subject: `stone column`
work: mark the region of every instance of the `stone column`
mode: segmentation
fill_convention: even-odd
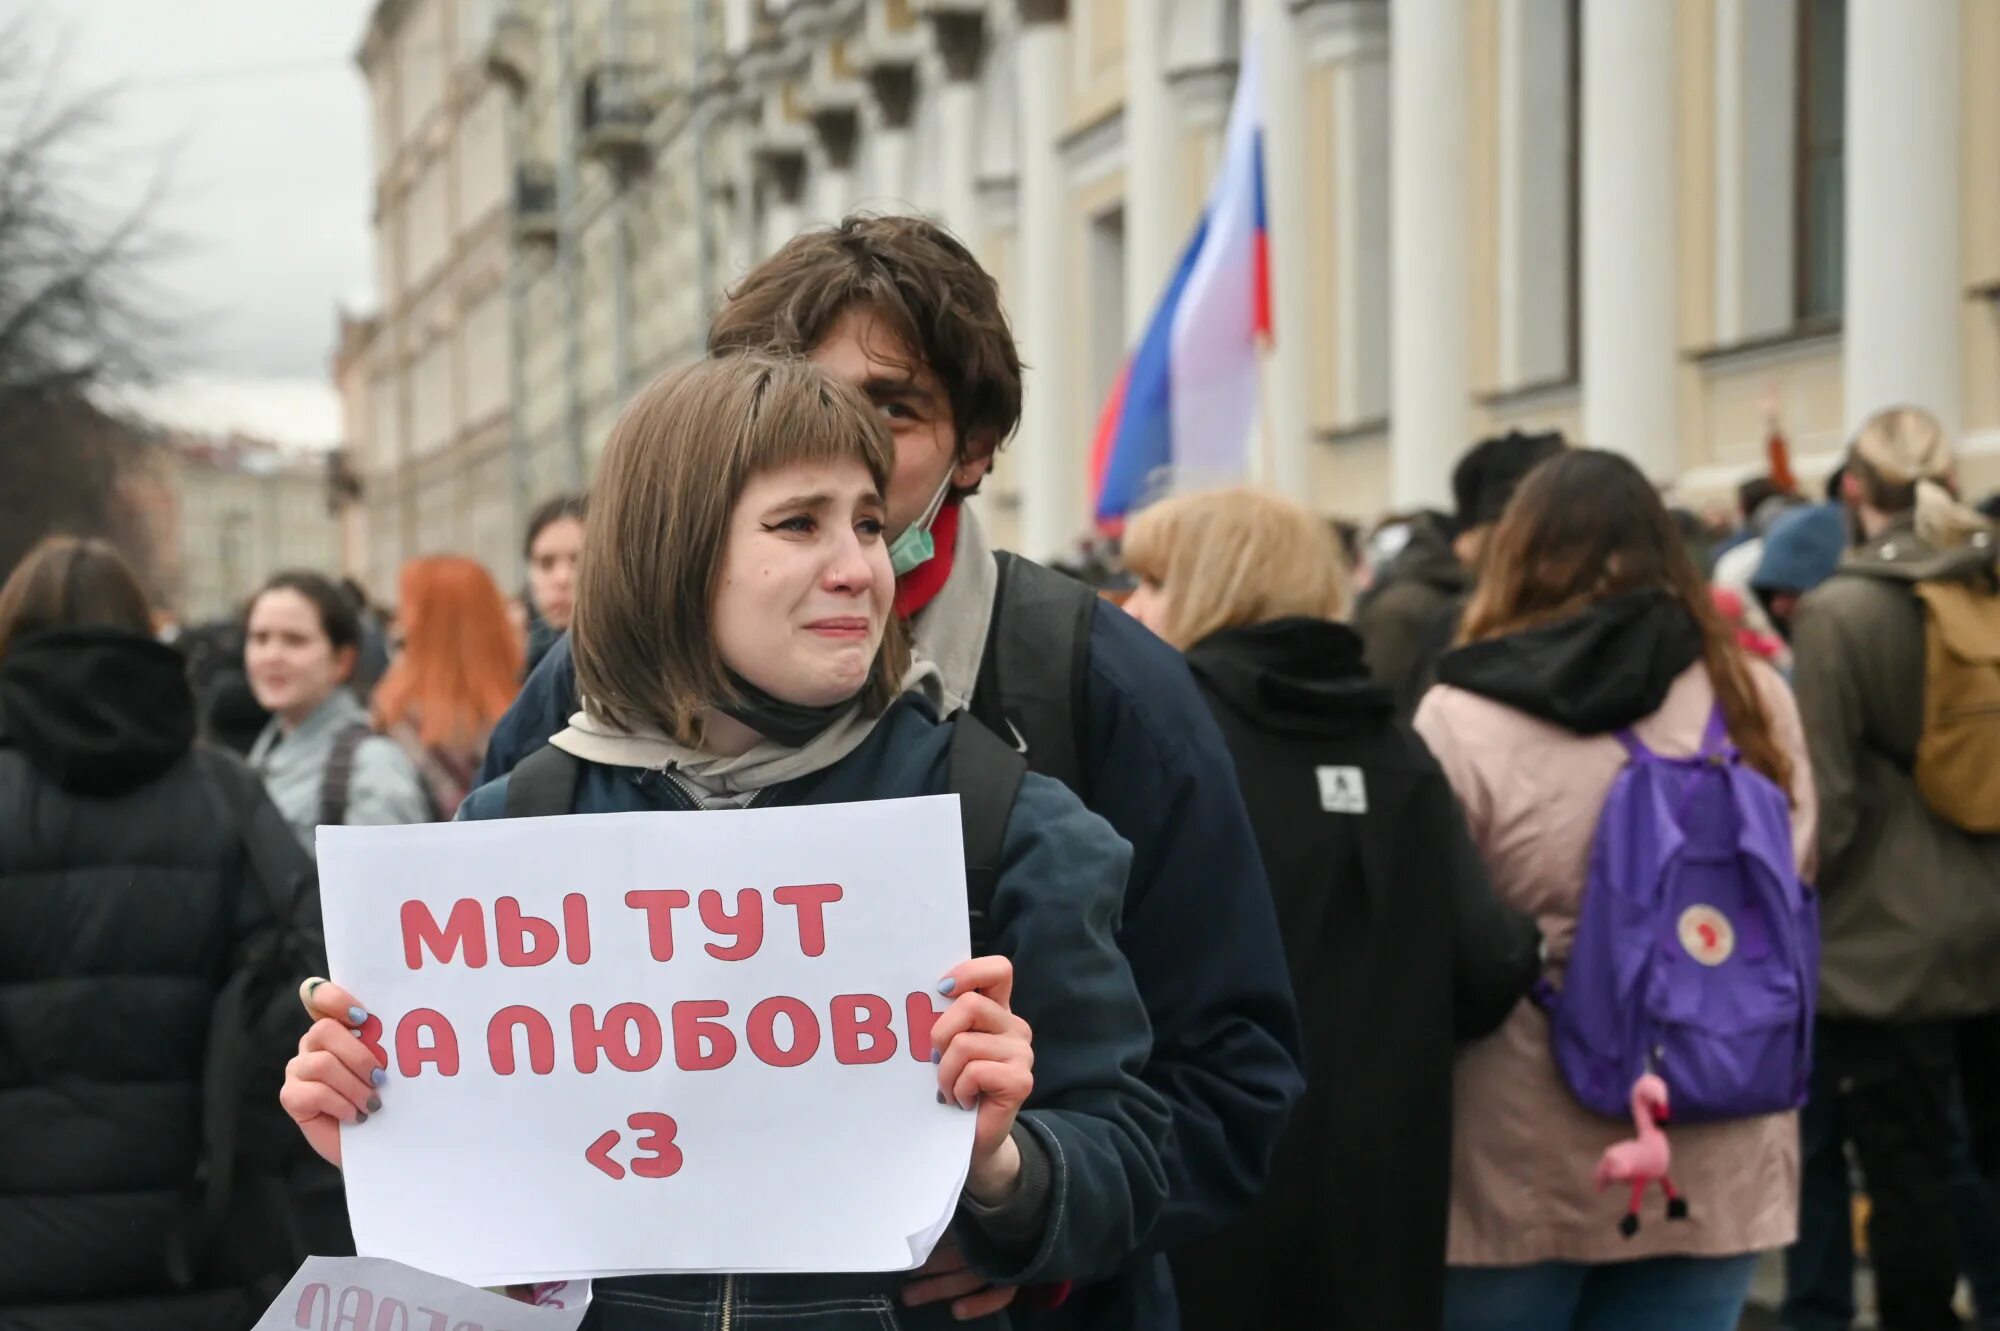
[[[1584,0],[1582,13],[1581,166],[1581,353],[1583,434],[1591,444],[1625,453],[1651,478],[1664,482],[1678,473],[1675,188],[1675,0]]]
[[[853,202],[855,152],[858,139],[858,111],[853,105],[821,108],[810,118],[820,149],[822,168],[814,173],[812,215],[815,222],[838,222]]]
[[[1158,302],[1186,240],[1181,204],[1180,165],[1174,114],[1165,74],[1166,4],[1128,6],[1126,29],[1124,131],[1125,153],[1125,320],[1128,343],[1136,344]]]
[[[976,218],[975,183],[979,149],[978,130],[979,76],[985,49],[985,18],[978,10],[934,10],[931,18],[945,76],[937,101],[938,131],[941,142],[939,196],[941,220],[963,238],[972,236]]]
[[[1263,86],[1263,141],[1265,197],[1269,240],[1273,332],[1262,384],[1259,431],[1252,441],[1252,457],[1264,462],[1252,471],[1265,485],[1294,500],[1308,501],[1310,432],[1308,371],[1315,352],[1307,292],[1313,242],[1307,191],[1305,77],[1301,40],[1291,0],[1247,0],[1242,10],[1245,52],[1256,42]]]
[[[1467,7],[1464,0],[1397,0],[1390,6],[1391,204],[1391,502],[1394,507],[1449,506],[1450,469],[1468,441],[1470,391],[1467,78],[1468,68]]]
[[[1059,146],[1070,50],[1066,0],[1018,0],[1021,22],[1018,37],[1017,121],[1020,133],[1018,251],[1021,305],[1015,327],[1023,361],[1027,364],[1020,451],[1023,476],[1022,553],[1040,560],[1059,554],[1082,532],[1086,518],[1083,496],[1089,441],[1075,436],[1069,418],[1066,329],[1072,320],[1074,296],[1065,283],[1063,243],[1063,168]]]
[[[872,206],[887,211],[906,209],[911,204],[912,178],[911,124],[914,108],[916,87],[914,66],[905,62],[879,64],[869,71],[868,80],[876,101],[877,119],[871,138],[872,163],[869,190]]]
[[[1878,409],[1905,403],[1929,410],[1953,433],[1960,427],[1962,414],[1960,226],[1960,7],[1957,3],[1911,4],[1893,0],[1849,0],[1846,62],[1844,296],[1844,418],[1850,431]]]
[[[805,156],[802,150],[795,148],[767,148],[759,156],[760,185],[764,193],[762,252],[768,257],[800,231],[804,225]]]

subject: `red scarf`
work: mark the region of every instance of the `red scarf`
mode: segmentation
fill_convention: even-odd
[[[961,503],[955,499],[948,502],[939,510],[930,529],[934,545],[933,557],[898,578],[893,609],[897,615],[906,619],[919,612],[934,600],[949,579],[953,567]]]

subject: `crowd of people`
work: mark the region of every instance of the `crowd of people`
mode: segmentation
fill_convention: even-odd
[[[1788,1249],[1785,1326],[1824,1331],[1855,1319],[1854,1185],[1862,1187],[1880,1325],[1893,1331],[1954,1327],[1961,1275],[1988,1321],[2000,1321],[2000,555],[1992,519],[1958,502],[1952,440],[1918,407],[1885,407],[1857,432],[1817,505],[1785,467],[1746,486],[1727,528],[1677,508],[1626,458],[1543,433],[1478,441],[1452,475],[1453,511],[1394,514],[1364,533],[1252,488],[1180,495],[1132,517],[1108,588],[994,549],[969,504],[1019,420],[1024,375],[992,279],[948,233],[918,218],[857,218],[797,237],[735,286],[710,329],[710,356],[641,390],[612,431],[591,494],[547,503],[527,527],[516,602],[473,560],[436,554],[403,569],[392,612],[316,572],[283,572],[249,594],[241,621],[160,642],[133,571],[103,542],[52,536],[0,585],[0,1234],[0,1328],[247,1328],[302,1253],[341,1250],[340,1144],[398,1093],[356,1032],[369,998],[325,977],[312,853],[315,827],[960,795],[969,828],[995,802],[998,844],[966,847],[974,956],[951,972],[933,1038],[939,1096],[978,1114],[965,1188],[947,1237],[915,1273],[636,1276],[596,1283],[591,1331],[706,1329],[722,1305],[760,1326],[1734,1331],[1760,1254]]]

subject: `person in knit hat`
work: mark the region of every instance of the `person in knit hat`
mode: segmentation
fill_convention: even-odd
[[[1960,586],[1995,615],[1995,533],[1981,516],[1956,501],[1951,441],[1934,417],[1918,408],[1899,405],[1866,420],[1850,446],[1840,486],[1853,540],[1834,574],[1801,601],[1793,626],[1796,690],[1820,803],[1819,841],[1823,944],[1819,1033],[1826,1077],[1862,1169],[1872,1204],[1868,1236],[1883,1326],[1918,1329],[1958,1326],[1951,1305],[1960,1267],[1948,1181],[1951,1107],[1962,1105],[1975,1163],[1991,1191],[2000,1183],[2000,836],[1973,831],[1939,812],[1914,774],[1925,720],[1927,612],[1919,593],[1943,584]]]

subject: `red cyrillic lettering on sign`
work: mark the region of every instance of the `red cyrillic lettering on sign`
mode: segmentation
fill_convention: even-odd
[[[615,1181],[626,1177],[626,1168],[609,1154],[622,1140],[620,1132],[611,1128],[599,1135],[585,1151],[585,1158],[588,1163]]]
[[[559,931],[554,923],[536,916],[524,914],[517,899],[506,895],[495,902],[493,920],[499,959],[502,965],[510,967],[540,966],[554,959],[560,948]]]
[[[832,998],[830,1011],[834,1054],[838,1063],[850,1065],[879,1064],[892,1058],[897,1042],[891,1030],[893,1009],[887,1000],[873,994],[844,994]],[[860,1038],[864,1034],[869,1042],[863,1047]]]
[[[624,900],[628,907],[645,912],[647,919],[650,951],[654,960],[661,962],[671,961],[673,953],[672,912],[690,904],[689,893],[678,889],[636,890],[626,893]]]
[[[417,1076],[426,1062],[436,1065],[439,1074],[446,1077],[457,1076],[461,1065],[458,1043],[454,1028],[443,1015],[433,1010],[419,1008],[405,1014],[399,1021],[396,1038],[399,1073],[404,1079]],[[419,1037],[427,1034],[428,1043]]]
[[[439,964],[451,964],[455,955],[462,949],[466,966],[477,969],[487,964],[487,949],[482,908],[478,900],[467,898],[455,902],[444,926],[440,928],[427,905],[419,900],[406,901],[401,908],[400,917],[407,969],[420,970],[423,964],[422,952],[426,946]]]
[[[524,1005],[512,1005],[495,1014],[488,1025],[488,1043],[491,1066],[498,1075],[511,1075],[516,1071],[515,1032],[526,1032],[529,1066],[537,1076],[553,1074],[555,1059],[555,1042],[552,1026],[547,1017],[534,1008]]]
[[[808,957],[818,957],[824,953],[826,945],[824,913],[825,906],[842,898],[843,890],[839,884],[784,885],[774,890],[773,897],[777,904],[791,906],[795,909],[801,952]]]
[[[640,1152],[630,1165],[635,1174],[648,1178],[667,1178],[678,1172],[683,1163],[683,1156],[675,1141],[678,1126],[672,1117],[660,1113],[640,1113],[629,1116],[627,1123],[632,1130],[642,1134],[636,1144]]]
[[[733,916],[725,909],[721,892],[706,890],[700,894],[699,909],[703,922],[714,934],[731,936],[736,941],[725,947],[710,942],[704,947],[713,956],[724,961],[740,961],[754,955],[761,946],[764,934],[762,896],[756,890],[745,888],[737,893],[737,908]]]
[[[572,1037],[575,1064],[578,1072],[588,1074],[597,1070],[599,1052],[619,1071],[644,1072],[657,1065],[664,1050],[663,1032],[657,1014],[645,1004],[626,1002],[608,1008],[600,1028],[594,1021],[592,1010],[586,1003],[571,1008]],[[636,1032],[636,1047],[630,1041]]]
[[[350,1286],[342,1292],[331,1331],[372,1331],[371,1322],[374,1305],[372,1292],[358,1287]]]
[[[931,996],[922,990],[907,995],[905,1008],[907,1048],[911,1059],[922,1062],[929,1062],[932,1049],[932,1028],[942,1012],[933,1007]]]
[[[449,1314],[419,1305],[416,1310],[416,1316],[430,1318],[426,1331],[449,1331]],[[470,1327],[472,1331],[484,1331],[484,1328],[475,1323],[463,1322],[459,1325]]]
[[[670,1010],[677,1067],[684,1071],[700,1071],[715,1070],[727,1065],[737,1053],[737,1042],[733,1033],[718,1020],[728,1015],[729,1005],[723,1000],[689,1000],[674,1003]]]
[[[580,893],[569,893],[563,899],[564,932],[566,940],[568,961],[576,965],[588,964],[591,954],[591,946],[587,897]]]
[[[810,1007],[800,1000],[784,995],[761,1000],[751,1011],[746,1024],[746,1037],[755,1055],[769,1066],[788,1068],[802,1065],[817,1052],[820,1039],[818,1022]],[[780,1049],[775,1038],[775,1022],[780,1015],[788,1018],[791,1028],[791,1044],[789,1049]]]
[[[402,1302],[391,1297],[383,1299],[378,1307],[374,1324],[373,1331],[410,1331],[410,1322],[407,1310]]]
[[[294,1327],[302,1330],[326,1331],[332,1300],[330,1288],[322,1283],[311,1283],[302,1291],[295,1315]],[[315,1320],[314,1313],[316,1307],[318,1315]]]

